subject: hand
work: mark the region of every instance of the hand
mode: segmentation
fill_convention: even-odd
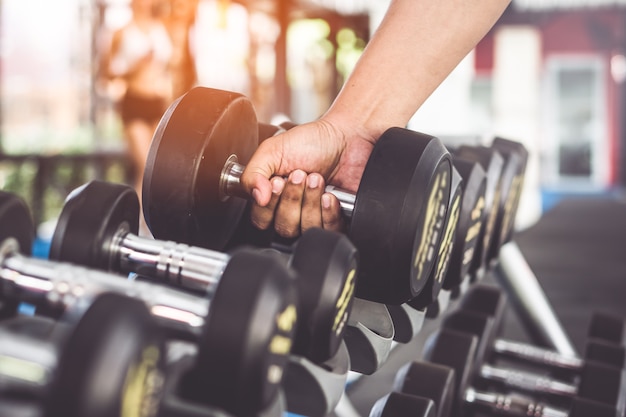
[[[320,120],[295,127],[284,133],[268,139],[261,144],[247,165],[241,179],[244,187],[253,197],[256,203],[252,210],[252,221],[258,228],[266,229],[273,223],[276,230],[281,236],[294,237],[310,227],[322,227],[333,230],[342,229],[342,224],[339,202],[333,195],[323,192],[326,182],[352,192],[356,192],[366,163],[373,148],[375,139],[356,131],[349,131],[328,120]]]

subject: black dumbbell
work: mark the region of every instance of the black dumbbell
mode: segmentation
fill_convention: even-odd
[[[504,167],[504,158],[498,151],[484,146],[471,146],[463,145],[452,151],[455,157],[472,162],[479,163],[486,173],[486,179],[484,219],[478,238],[479,242],[476,247],[475,256],[471,264],[469,271],[472,282],[481,279],[492,266],[490,257],[491,243],[496,233],[495,228],[496,221],[500,207],[499,205],[501,190],[501,185],[500,178],[502,175]]]
[[[618,412],[614,406],[575,396],[571,398],[571,402],[567,406],[556,407],[529,396],[521,395],[517,393],[504,393],[473,386],[478,340],[476,336],[466,332],[455,331],[450,329],[439,329],[426,341],[424,349],[424,359],[431,362],[450,368],[454,375],[456,396],[450,414],[439,414],[438,417],[466,417],[478,415],[525,416],[531,415],[535,417],[618,417]]]
[[[148,155],[143,185],[143,205],[146,221],[155,237],[220,250],[228,244],[248,203],[248,196],[242,192],[239,180],[244,168],[258,144],[258,125],[252,103],[240,94],[198,87],[191,90],[171,105],[156,130]],[[449,196],[452,165],[449,153],[437,138],[399,128],[391,128],[383,134],[376,144],[363,174],[357,194],[329,187],[328,191],[338,196],[346,216],[350,218],[348,235],[360,253],[360,271],[356,291],[358,297],[387,304],[402,304],[418,295],[435,263]]]
[[[568,365],[572,371],[577,371],[579,381],[571,383],[559,380],[536,373],[491,365],[488,361],[501,354],[503,350],[507,349],[508,356],[528,362],[545,364],[549,362],[554,365],[553,357],[545,355],[541,356],[537,354],[538,350],[531,350],[527,345],[528,355],[522,348],[518,351],[505,347],[498,346],[499,342],[504,342],[510,346],[515,343],[496,339],[492,318],[487,315],[472,311],[460,309],[453,312],[443,319],[442,328],[457,331],[466,332],[478,337],[478,341],[475,360],[475,376],[486,382],[508,386],[524,391],[551,396],[558,399],[576,397],[580,397],[616,406],[619,400],[622,369],[618,368],[596,361],[590,360],[580,362],[577,367],[569,358],[562,357],[559,363]]]
[[[4,320],[0,326],[0,410],[4,409],[3,416],[19,416],[25,409],[43,416],[85,417],[117,417],[123,415],[155,415],[161,399],[164,378],[165,351],[162,336],[144,303],[119,294],[105,293],[96,298],[84,311],[73,311],[59,321],[42,317],[17,316]]]
[[[0,242],[5,240],[9,237],[17,238],[20,252],[25,255],[30,254],[35,235],[35,227],[29,212],[21,199],[15,199],[11,193],[0,193],[0,218],[5,219],[12,219],[7,225],[6,229],[0,228]],[[0,299],[0,320],[12,316],[16,313],[18,307],[18,303],[14,301]]]
[[[446,366],[424,361],[414,361],[406,364],[397,371],[394,379],[393,390],[404,394],[416,396],[433,400],[437,410],[436,417],[450,416],[452,408],[456,399],[455,380],[455,375],[454,370]]]
[[[593,313],[588,332],[588,340],[583,358],[575,356],[562,355],[552,350],[518,342],[510,341],[499,338],[494,339],[491,349],[496,354],[535,363],[543,367],[549,367],[557,370],[578,372],[583,366],[586,360],[596,361],[618,368],[623,368],[625,363],[626,349],[620,344],[614,342],[621,339],[623,320],[613,315],[608,315],[604,313]],[[495,335],[500,333],[507,304],[505,295],[500,288],[490,285],[475,285],[459,303],[459,309],[474,312],[491,317],[492,324],[492,331]],[[485,319],[479,317],[473,319],[479,323]]]
[[[167,241],[160,241],[137,236],[140,212],[138,196],[130,186],[99,181],[92,181],[74,190],[67,198],[59,218],[50,246],[50,258],[105,270],[126,273],[135,273],[156,279],[160,282],[212,294],[218,285],[225,270],[230,264],[244,258],[232,259],[229,254]],[[298,274],[299,316],[300,324],[297,329],[292,353],[304,356],[315,362],[324,362],[336,353],[342,341],[353,298],[358,258],[356,250],[345,235],[319,229],[309,229],[297,242],[288,257],[280,257]],[[247,278],[254,281],[254,273]]]
[[[242,250],[232,254],[232,260],[224,271],[221,281],[211,299],[148,282],[123,280],[116,275],[71,264],[25,257],[18,252],[16,239],[8,238],[0,244],[0,298],[30,303],[37,308],[62,311],[107,292],[122,294],[144,301],[159,325],[169,336],[195,342],[199,348],[196,362],[187,389],[191,398],[201,403],[210,403],[235,414],[252,413],[262,409],[274,399],[279,391],[283,370],[287,362],[297,321],[297,296],[292,272],[273,257],[263,256],[256,251]],[[0,218],[0,229],[13,219]],[[234,261],[236,256],[243,259]]]
[[[435,417],[438,415],[436,405],[432,399],[396,392],[392,392],[376,400],[370,411],[369,417]]]

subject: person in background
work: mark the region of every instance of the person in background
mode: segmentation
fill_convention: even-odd
[[[195,47],[194,40],[194,34],[197,10],[199,0],[169,0],[169,12],[165,22],[173,47],[173,51],[171,59],[172,79],[173,84],[172,93],[174,99],[178,98],[190,89],[197,84],[197,75],[194,56]]]
[[[173,45],[164,22],[157,14],[157,0],[131,0],[132,18],[126,25],[113,33],[109,49],[102,55],[102,75],[109,80],[123,80],[125,92],[117,104],[123,127],[123,132],[135,174],[135,187],[140,197],[142,180],[149,146],[158,123],[173,98],[173,81],[171,60],[174,52]]]
[[[412,116],[436,88],[484,36],[501,16],[511,0],[391,0],[383,20],[366,47],[357,64],[328,110],[317,120],[293,128],[284,133],[263,141],[247,164],[241,178],[243,186],[255,201],[251,214],[253,223],[260,229],[274,228],[281,236],[294,237],[310,227],[322,227],[337,231],[343,227],[339,202],[336,197],[324,191],[326,182],[356,193],[366,163],[378,138],[390,127],[405,127]]]

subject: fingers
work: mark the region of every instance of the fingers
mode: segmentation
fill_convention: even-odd
[[[270,199],[266,205],[262,206],[253,202],[251,210],[251,220],[254,226],[262,230],[266,230],[273,224],[275,211],[279,201],[282,192],[285,186],[285,180],[281,177],[274,177],[270,179],[271,188]]]
[[[344,222],[339,201],[334,195],[324,192],[325,182],[322,176],[316,173],[308,175],[303,171],[297,170],[292,172],[286,180],[277,176],[271,179],[272,190],[271,197],[267,205],[263,206],[253,204],[251,212],[252,222],[257,228],[265,230],[273,226],[276,232],[283,237],[290,238],[296,237],[310,228],[320,227],[335,231],[341,231],[344,227]]]
[[[262,206],[268,205],[273,196],[273,188],[277,184],[273,184],[270,180],[276,172],[276,167],[274,163],[277,159],[271,146],[266,145],[267,141],[261,144],[248,163],[241,176],[241,183],[243,187],[253,198],[257,205]]]

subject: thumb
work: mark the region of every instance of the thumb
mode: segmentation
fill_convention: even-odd
[[[269,203],[272,193],[272,186],[269,180],[274,174],[275,170],[270,162],[264,155],[255,153],[244,170],[241,176],[241,183],[245,191],[253,197],[257,205],[264,207]]]

